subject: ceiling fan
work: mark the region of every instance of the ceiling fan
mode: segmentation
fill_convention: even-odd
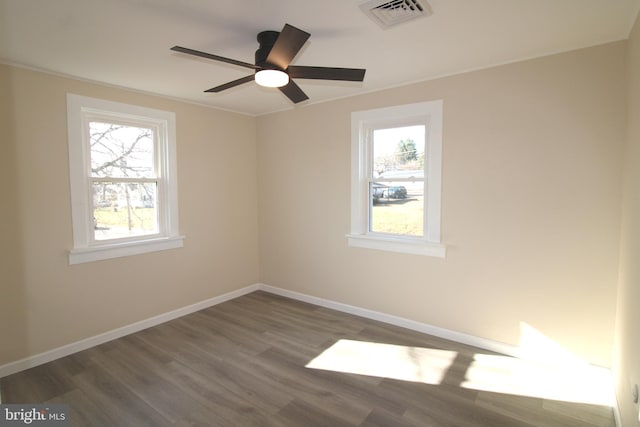
[[[171,50],[244,67],[254,70],[254,74],[209,89],[204,92],[220,92],[254,80],[261,86],[276,87],[294,103],[299,103],[309,98],[292,79],[296,78],[344,81],[363,81],[366,69],[302,66],[289,65],[291,61],[297,54],[310,36],[310,34],[286,23],[281,32],[273,31],[262,31],[257,36],[259,47],[255,54],[255,64],[244,62],[175,45]]]

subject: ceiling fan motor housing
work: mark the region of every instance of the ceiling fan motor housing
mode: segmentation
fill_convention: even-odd
[[[272,64],[267,63],[266,60],[281,32],[275,31],[261,31],[257,36],[257,40],[259,44],[259,48],[255,53],[255,65],[261,67],[265,69],[279,69],[278,67]]]

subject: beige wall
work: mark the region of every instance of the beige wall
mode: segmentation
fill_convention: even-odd
[[[640,312],[637,307],[640,302],[640,127],[640,17],[635,25],[628,42],[628,66],[627,70],[628,82],[628,123],[627,144],[625,152],[625,172],[623,200],[618,301],[613,368],[615,377],[618,400],[624,426],[636,426],[640,419],[638,414],[639,408],[637,404],[633,404],[631,391],[634,384],[640,384]]]
[[[625,129],[625,42],[616,43],[431,81],[258,118],[259,211],[261,278],[264,283],[374,310],[513,345],[527,344],[521,329],[531,327],[565,349],[595,364],[610,366],[615,314],[619,237],[621,163]],[[449,250],[445,260],[347,247],[345,235],[349,230],[350,184],[350,112],[434,99],[444,99],[442,237]]]
[[[17,153],[13,130],[13,111],[10,100],[14,98],[11,80],[12,73],[8,67],[0,67],[0,101],[0,136],[0,295],[0,336],[5,337],[0,348],[0,364],[11,361],[28,353],[26,331],[26,319],[27,313],[23,283],[23,265],[21,257],[22,250],[21,227],[21,220],[18,208],[20,197],[17,190]]]
[[[408,318],[464,333],[515,345],[523,344],[523,326],[533,328],[554,342],[591,362],[607,366],[611,361],[618,266],[622,155],[625,136],[625,41],[269,115],[258,119],[7,66],[0,66],[0,99],[2,208],[0,214],[2,284],[0,334],[13,344],[0,347],[0,365],[258,282]],[[72,243],[69,200],[65,94],[69,92],[172,111],[177,114],[180,230],[186,237],[185,248],[69,267],[66,254]],[[347,247],[345,236],[349,229],[350,112],[433,99],[444,99],[443,240],[449,249],[446,260]]]
[[[1,134],[0,177],[2,199],[0,213],[0,259],[1,273],[0,324],[0,365],[35,354],[240,288],[258,282],[256,124],[253,118],[7,66],[0,66],[0,116]],[[184,248],[130,257],[69,266],[67,252],[72,243],[66,119],[66,92],[176,112],[179,190],[180,232],[186,236]]]

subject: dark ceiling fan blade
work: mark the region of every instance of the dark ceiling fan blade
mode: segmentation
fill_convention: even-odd
[[[250,75],[227,83],[226,83],[207,90],[204,92],[220,92],[224,90],[229,89],[242,84],[247,83],[254,80],[254,75]]]
[[[287,72],[291,78],[314,79],[349,81],[363,81],[366,70],[364,69],[344,68],[322,67],[298,66],[288,66]]]
[[[179,46],[175,46],[169,49],[171,50],[183,53],[201,57],[213,60],[227,63],[244,67],[252,69],[260,69],[256,65],[245,62],[232,59],[195,50]]]
[[[308,99],[308,97],[296,83],[290,80],[288,84],[282,87],[277,88],[283,93],[294,103],[298,103]]]
[[[292,60],[300,50],[310,36],[310,34],[288,24],[285,24],[270,52],[266,60],[268,63],[276,66],[283,70],[287,68]]]

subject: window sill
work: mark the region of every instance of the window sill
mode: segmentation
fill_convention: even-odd
[[[134,255],[165,250],[179,248],[183,246],[184,235],[174,237],[165,237],[146,240],[113,244],[83,248],[75,248],[69,251],[69,265],[96,261],[114,258]]]
[[[396,252],[417,255],[429,256],[441,258],[445,258],[446,254],[446,246],[441,244],[422,241],[414,241],[407,239],[394,237],[366,235],[348,234],[347,237],[349,246],[354,247],[378,250]]]

